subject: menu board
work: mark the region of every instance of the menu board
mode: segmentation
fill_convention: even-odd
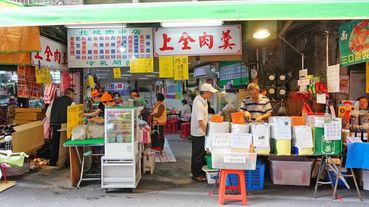
[[[245,65],[240,62],[234,61],[222,61],[224,62],[220,62],[220,70],[219,77],[220,81],[219,82],[219,86],[222,87],[228,83],[229,82],[236,86],[239,85],[247,85],[249,81],[249,74],[248,69]]]
[[[17,70],[18,80],[18,87],[17,89],[18,93],[18,97],[25,98],[37,99],[41,97],[42,93],[42,85],[36,83],[36,81],[35,68],[31,66],[18,66]]]
[[[105,121],[106,135],[107,143],[131,143],[132,141],[132,111],[114,110],[107,110],[105,115],[106,123]]]

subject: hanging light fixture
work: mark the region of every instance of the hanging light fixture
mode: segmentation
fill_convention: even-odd
[[[268,29],[260,29],[256,31],[253,35],[254,38],[257,39],[263,39],[268,38],[271,34]]]

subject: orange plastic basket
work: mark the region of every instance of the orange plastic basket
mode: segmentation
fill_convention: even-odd
[[[231,113],[232,123],[237,124],[245,124],[246,122],[244,115],[244,112],[234,112],[236,113]]]
[[[291,116],[292,126],[298,126],[305,125],[305,118],[302,116]]]
[[[224,117],[220,115],[214,115],[212,116],[211,117],[211,122],[223,122],[224,121]]]

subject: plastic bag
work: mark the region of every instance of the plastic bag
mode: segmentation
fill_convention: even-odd
[[[12,166],[15,166],[22,167],[24,163],[25,158],[29,156],[24,153],[25,152],[18,153],[0,152],[0,163],[7,163]]]
[[[71,140],[82,140],[86,139],[87,126],[85,125],[79,125],[75,127],[72,130],[72,135]]]
[[[88,125],[87,129],[87,133],[86,137],[87,139],[94,138],[104,138],[104,125]]]

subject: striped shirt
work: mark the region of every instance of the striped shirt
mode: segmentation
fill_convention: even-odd
[[[241,110],[246,111],[248,111],[251,115],[251,119],[254,120],[258,117],[267,113],[273,111],[270,102],[269,98],[263,95],[259,94],[259,98],[257,102],[254,102],[250,96],[247,97],[242,101],[241,106]]]

